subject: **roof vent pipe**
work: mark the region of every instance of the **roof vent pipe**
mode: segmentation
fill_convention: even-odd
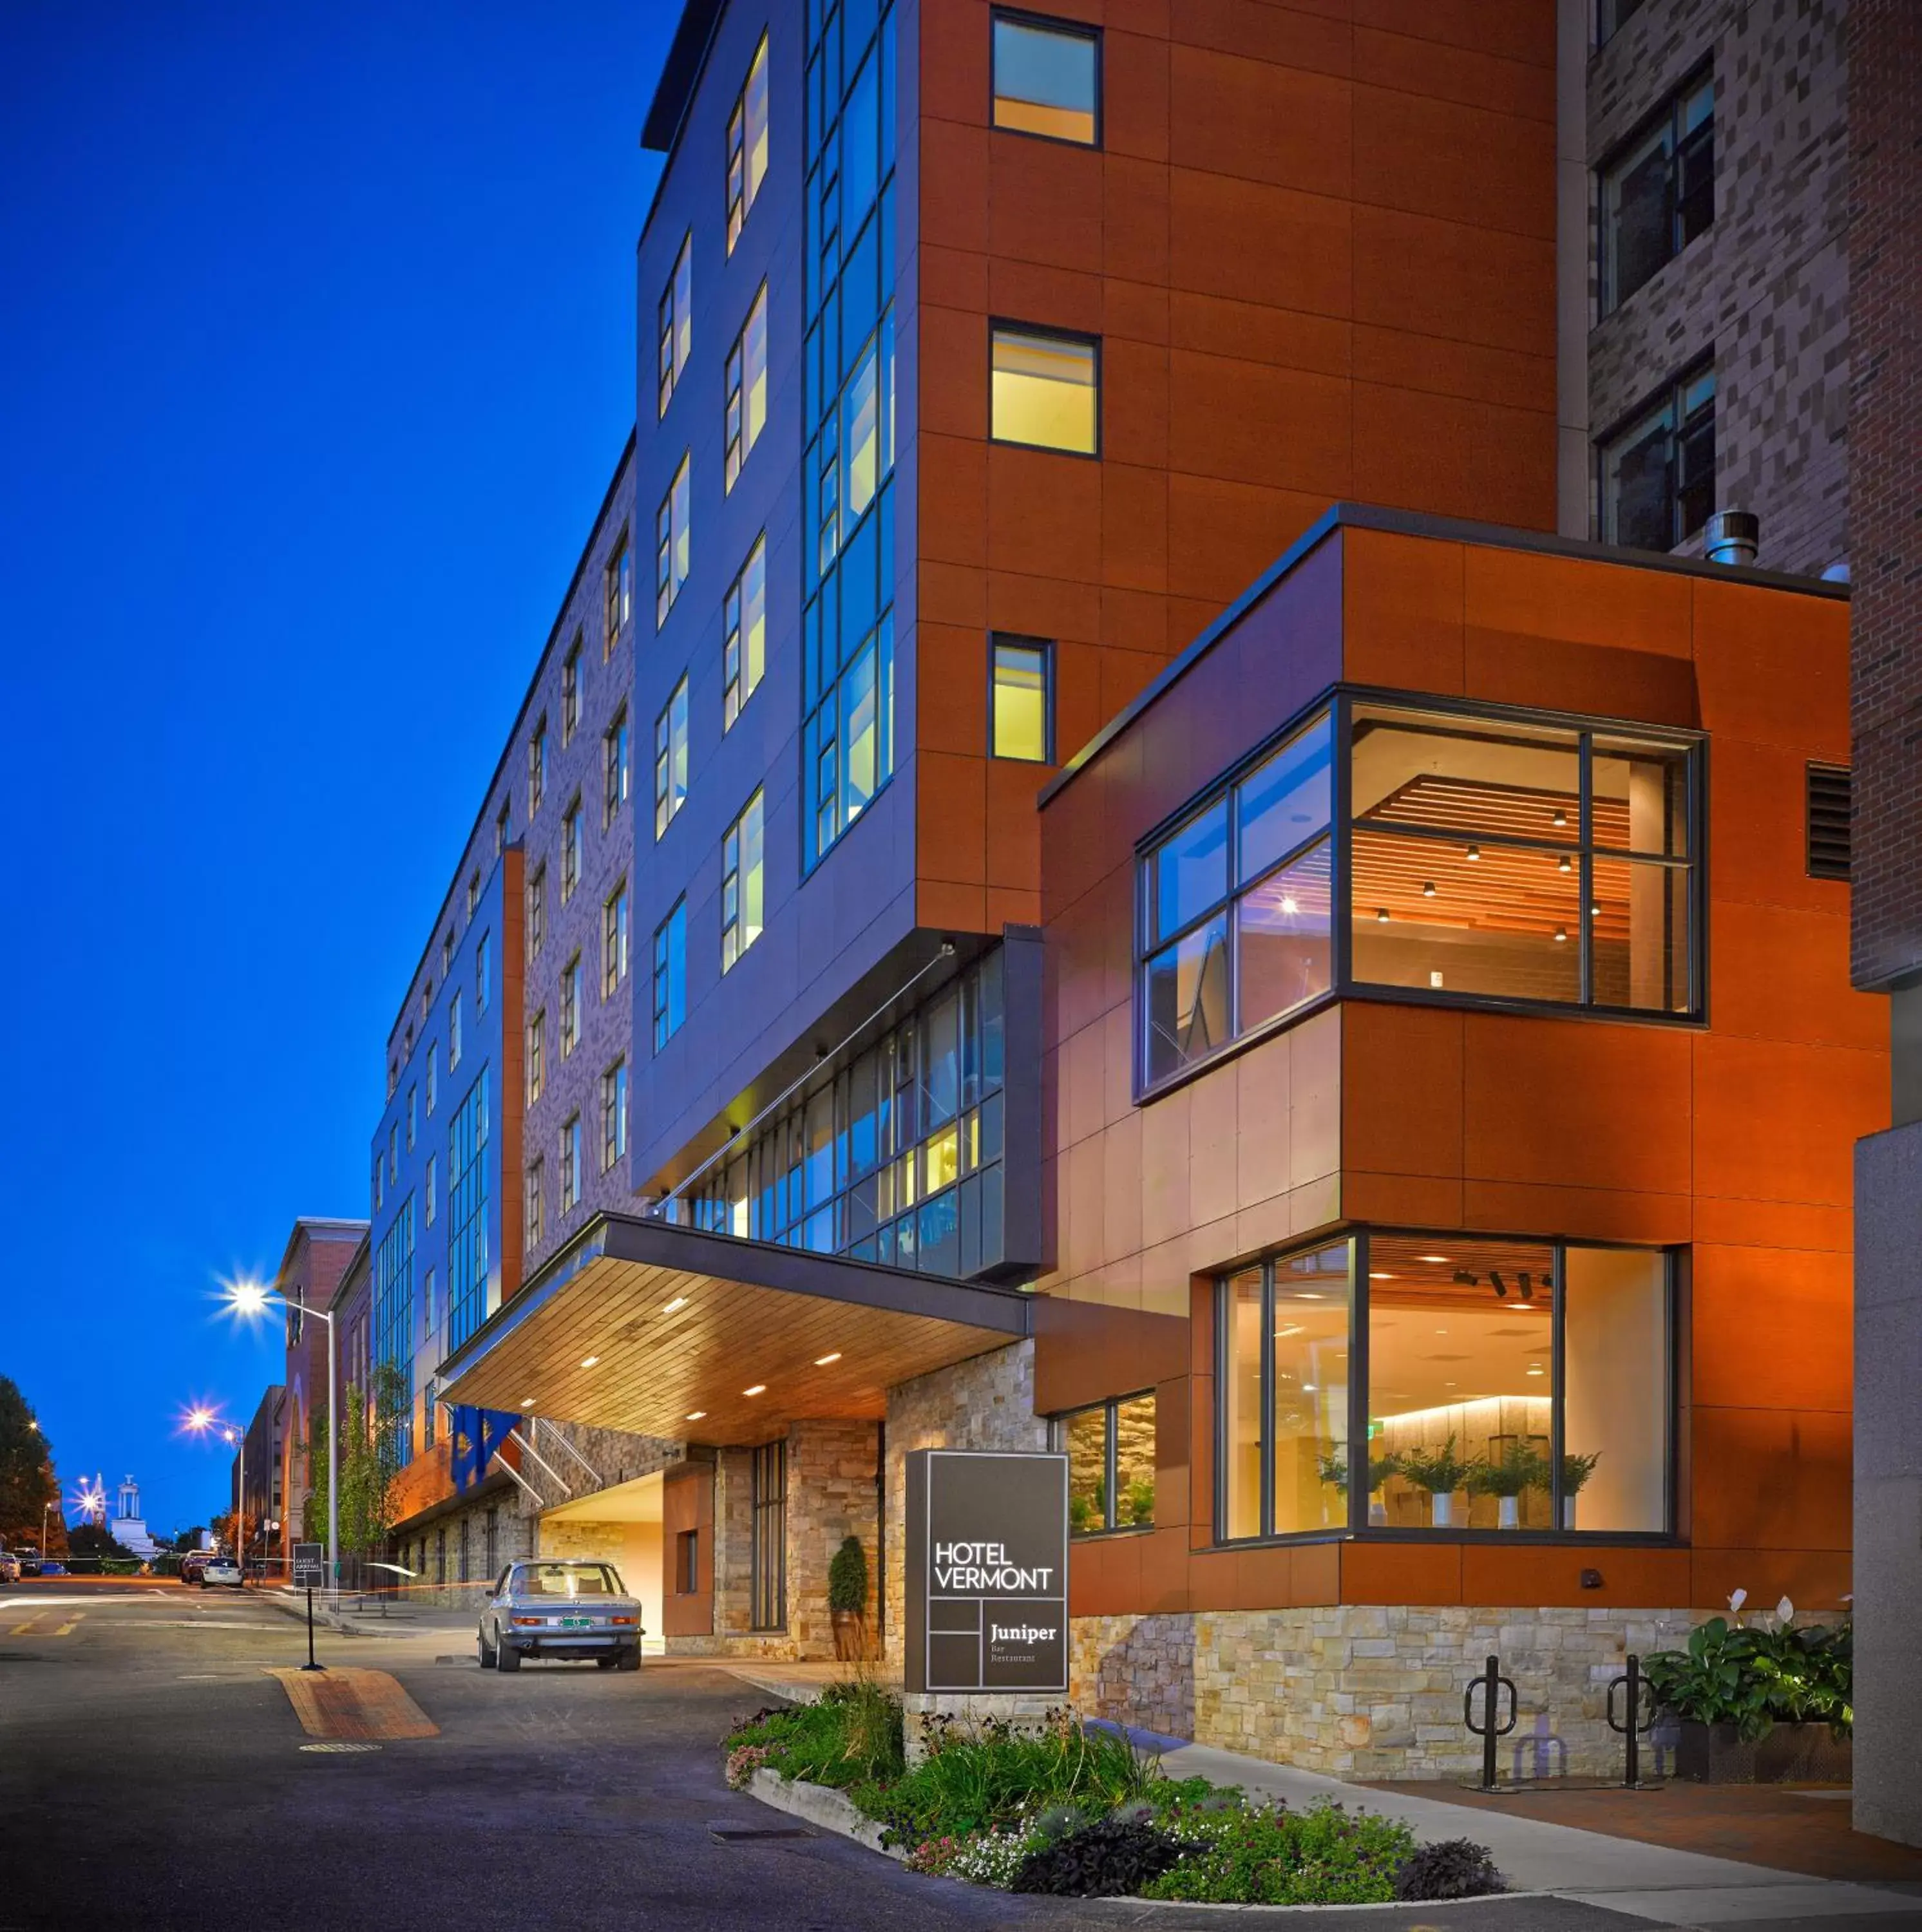
[[[1709,561],[1728,566],[1749,566],[1755,563],[1759,547],[1759,519],[1754,513],[1732,510],[1715,513],[1708,518],[1704,532],[1704,554]]]

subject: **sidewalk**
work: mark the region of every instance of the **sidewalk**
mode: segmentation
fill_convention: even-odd
[[[404,1599],[387,1601],[343,1592],[339,1612],[328,1608],[323,1592],[314,1592],[314,1624],[346,1636],[401,1637],[428,1634],[446,1634],[471,1645],[476,1630],[476,1616],[473,1610],[410,1602]],[[308,1614],[306,1592],[278,1586],[264,1586],[249,1590],[259,1603],[272,1606],[305,1624]]]

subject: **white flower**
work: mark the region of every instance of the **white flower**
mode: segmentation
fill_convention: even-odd
[[[1745,1588],[1738,1588],[1731,1594],[1728,1600],[1729,1609],[1731,1613],[1738,1615],[1746,1599],[1747,1592]]]
[[[1785,1627],[1792,1622],[1794,1612],[1794,1607],[1790,1598],[1785,1594],[1779,1600],[1776,1608],[1776,1614],[1780,1624]]]

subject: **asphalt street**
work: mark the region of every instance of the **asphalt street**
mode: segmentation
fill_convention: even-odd
[[[302,1628],[268,1603],[162,1585],[78,1586],[51,1579],[0,1592],[0,1930],[231,1926],[326,1929],[380,1923],[473,1932],[670,1928],[693,1932],[866,1932],[866,1928],[1189,1928],[1264,1923],[1337,1932],[1647,1932],[1650,1921],[1544,1899],[1302,1915],[1239,1914],[1023,1899],[914,1875],[831,1834],[792,1834],[797,1822],[725,1787],[716,1740],[764,1698],[718,1668],[653,1659],[633,1676],[563,1664],[485,1672],[443,1631],[385,1640],[320,1634],[327,1682],[274,1676],[305,1660]]]

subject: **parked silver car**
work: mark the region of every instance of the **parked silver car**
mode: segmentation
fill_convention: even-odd
[[[527,1658],[593,1658],[601,1669],[638,1670],[641,1661],[641,1607],[611,1566],[596,1561],[525,1561],[506,1568],[481,1612],[476,1642],[480,1666],[512,1672]]]

